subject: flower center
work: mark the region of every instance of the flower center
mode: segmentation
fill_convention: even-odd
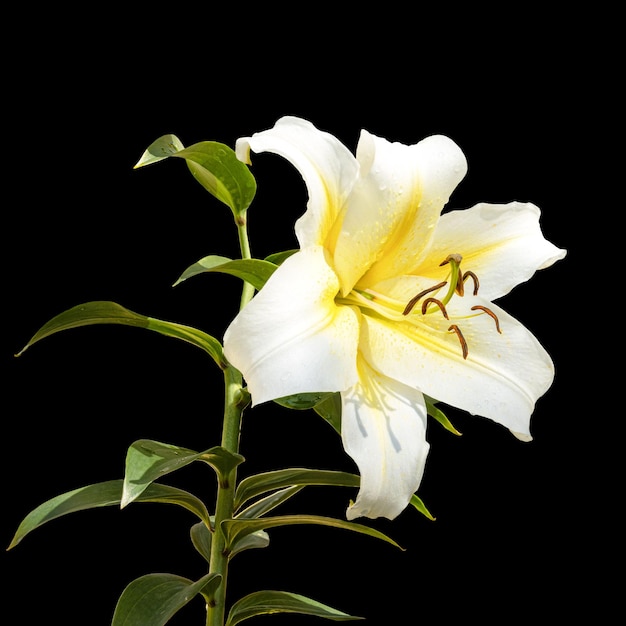
[[[461,267],[462,256],[458,254],[450,254],[439,266],[450,265],[450,273],[449,280],[441,282],[419,293],[408,302],[402,313],[405,316],[409,315],[421,299],[421,314],[425,315],[437,310],[449,321],[449,317],[446,307],[455,293],[462,297],[465,293],[465,283],[469,277],[473,282],[473,295],[477,295],[480,286],[477,275],[470,271],[462,272]],[[468,344],[458,324],[453,324],[448,327],[448,332],[455,333],[461,346],[463,357],[465,360],[469,353]],[[495,313],[485,306],[478,305],[470,307],[472,311],[481,311],[488,315],[494,320],[497,332],[501,334],[499,321]],[[449,283],[448,290],[444,298],[440,299],[428,295],[445,287]]]
[[[478,277],[473,271],[461,271],[462,256],[458,254],[450,254],[445,260],[440,263],[440,267],[450,265],[450,273],[448,278],[418,293],[403,307],[402,303],[395,299],[368,289],[354,289],[348,296],[336,298],[336,302],[347,305],[356,305],[363,311],[369,311],[373,314],[397,322],[403,322],[410,314],[417,315],[414,309],[418,306],[422,316],[433,314],[441,314],[446,320],[450,320],[449,314],[446,307],[455,294],[461,297],[465,296],[465,283],[471,278],[473,285],[473,295],[477,296],[480,285]],[[453,322],[447,329],[448,333],[455,334],[460,344],[463,358],[467,359],[469,352],[469,346],[459,325]],[[497,332],[501,334],[499,319],[492,310],[482,305],[476,305],[469,308],[477,314],[484,313],[493,319]],[[447,291],[442,298],[435,297],[435,293],[447,287]],[[414,317],[410,317],[412,321],[416,321]]]

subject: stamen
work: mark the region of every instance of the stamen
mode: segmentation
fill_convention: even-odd
[[[442,288],[447,284],[446,280],[439,283],[419,293],[408,302],[402,314],[407,316],[420,299],[425,295],[432,292]]]
[[[473,279],[474,285],[473,295],[475,296],[478,294],[479,286],[479,281],[477,275],[473,272],[471,271],[467,271],[463,273],[463,282],[465,282],[469,276]]]
[[[430,297],[425,300],[422,304],[421,310],[423,315],[426,315],[426,310],[429,304],[433,303],[437,305],[441,311],[446,320],[450,320],[445,307],[442,302],[436,298]]]
[[[490,316],[495,322],[497,331],[501,334],[501,331],[498,318],[495,313],[488,308],[483,306],[477,305],[472,307],[471,306],[471,310],[480,310],[484,312]]]
[[[468,352],[468,348],[467,343],[459,327],[455,323],[448,328],[448,331],[454,331],[456,334],[460,342],[462,348],[463,358],[467,360]]]

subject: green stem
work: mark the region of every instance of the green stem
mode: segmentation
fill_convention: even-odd
[[[215,516],[215,530],[212,542],[211,551],[210,572],[221,575],[222,583],[216,591],[212,601],[207,607],[207,617],[206,626],[223,626],[225,618],[226,593],[228,570],[228,554],[226,548],[225,538],[221,530],[221,521],[232,518],[234,510],[234,500],[237,477],[237,470],[235,466],[218,484],[217,500]],[[246,405],[245,396],[242,392],[242,377],[239,371],[230,365],[224,372],[225,388],[225,400],[224,423],[221,446],[233,453],[238,453],[242,412]]]
[[[211,548],[210,571],[222,576],[222,582],[207,607],[207,615],[206,626],[224,626],[226,614],[226,596],[229,556],[227,552],[225,538],[221,530],[221,521],[232,518],[234,511],[234,499],[237,480],[237,468],[235,467],[218,484],[215,518],[215,529]],[[242,374],[230,364],[224,371],[225,391],[224,417],[221,446],[230,452],[238,454],[242,414],[248,400],[243,388]],[[251,258],[247,229],[246,211],[236,217],[242,259]],[[254,286],[244,282],[240,304],[240,310],[250,301],[254,294]]]
[[[236,218],[242,259],[247,259],[251,258],[251,255],[247,230],[247,211],[244,211]],[[244,281],[240,305],[240,310],[251,300],[254,294],[254,287],[250,284]]]

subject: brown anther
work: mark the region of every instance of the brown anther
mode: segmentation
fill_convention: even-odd
[[[452,261],[456,262],[457,265],[460,265],[463,256],[457,253],[454,253],[449,255],[448,256],[445,260],[440,263],[440,267],[445,265]]]
[[[408,302],[403,312],[403,315],[408,315],[420,299],[427,294],[442,288],[447,284],[447,281],[443,281],[419,293]]]
[[[459,327],[455,323],[448,328],[448,331],[454,331],[458,338],[462,348],[463,358],[467,360],[468,352],[468,348],[467,343]]]
[[[474,287],[473,294],[474,296],[478,294],[479,286],[479,281],[477,275],[473,272],[471,271],[467,271],[463,273],[463,282],[465,282],[469,276],[470,277],[471,277],[474,283]]]
[[[437,305],[441,311],[445,319],[449,319],[449,317],[445,308],[445,307],[441,301],[435,298],[430,297],[425,300],[422,304],[421,310],[423,315],[425,316],[428,305],[432,303]]]
[[[455,291],[459,296],[463,297],[464,295],[464,283],[462,273],[459,271],[457,279],[457,283],[455,287]]]
[[[484,312],[490,316],[494,321],[496,326],[497,332],[501,334],[501,331],[498,318],[495,313],[488,308],[483,306],[477,305],[472,307],[471,306],[471,310],[480,310]]]

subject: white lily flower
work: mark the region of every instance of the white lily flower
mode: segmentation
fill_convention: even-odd
[[[429,446],[426,440],[427,411],[423,394],[500,423],[524,440],[530,440],[530,417],[537,399],[550,387],[554,374],[551,358],[526,328],[491,302],[566,254],[544,238],[539,227],[539,209],[530,203],[484,204],[440,215],[449,196],[468,170],[464,155],[454,142],[443,136],[431,136],[412,146],[392,143],[362,130],[355,158],[339,140],[299,118],[284,117],[273,128],[237,141],[237,157],[249,163],[250,151],[276,153],[290,161],[303,176],[309,195],[307,210],[295,224],[300,250],[286,260],[228,328],[224,338],[225,357],[243,373],[254,404],[298,393],[339,391],[342,399],[342,437],[346,452],[355,460],[362,478],[357,500],[347,509],[348,520],[360,516],[394,518],[404,509],[421,482]]]

